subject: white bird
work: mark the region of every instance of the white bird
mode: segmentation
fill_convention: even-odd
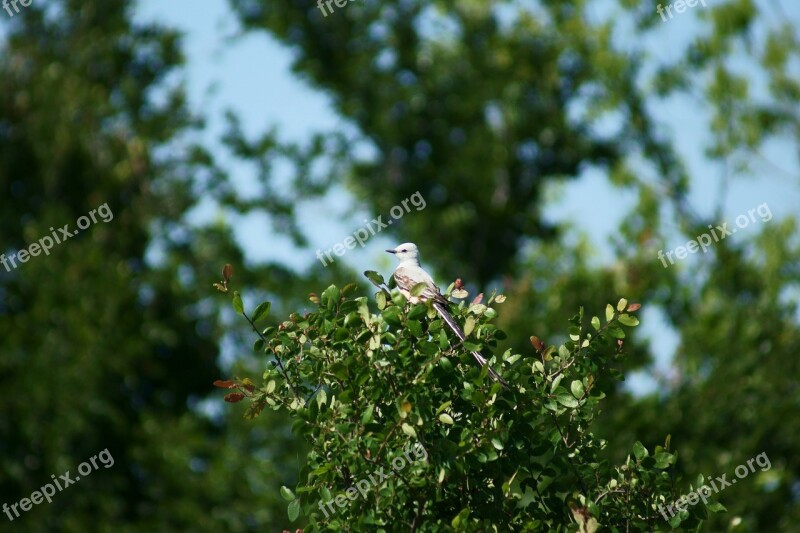
[[[466,340],[466,336],[461,328],[447,310],[448,300],[445,299],[429,274],[420,266],[418,248],[414,243],[405,243],[386,251],[396,255],[400,262],[393,274],[399,291],[412,303],[431,300],[433,306],[441,317],[448,325],[462,342]],[[472,351],[471,354],[481,367],[487,366],[488,374],[508,389],[508,384],[492,367],[487,365],[487,360],[480,353]],[[411,293],[412,288],[421,283],[425,283],[425,287],[419,295],[415,297]]]

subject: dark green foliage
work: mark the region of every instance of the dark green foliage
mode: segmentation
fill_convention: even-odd
[[[75,231],[77,219],[106,203],[114,218],[93,224],[73,237],[9,271],[0,265],[0,405],[0,504],[13,505],[68,470],[75,479],[79,464],[107,448],[115,464],[98,470],[19,516],[0,514],[0,529],[23,531],[239,531],[286,522],[270,481],[293,479],[293,451],[280,427],[254,431],[237,420],[212,419],[198,408],[221,370],[217,363],[220,329],[216,309],[200,305],[216,274],[206,267],[218,253],[234,261],[239,255],[226,228],[189,228],[183,217],[214,184],[203,148],[169,145],[191,131],[196,122],[187,109],[182,89],[161,84],[182,65],[181,44],[174,30],[130,23],[130,2],[116,0],[80,2],[34,2],[7,23],[5,11],[0,11],[4,34],[0,64],[0,251],[6,258],[66,224]],[[57,16],[45,16],[44,10],[57,8]],[[263,449],[275,445],[275,453],[265,454]]]

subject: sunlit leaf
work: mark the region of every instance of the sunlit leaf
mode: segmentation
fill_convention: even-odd
[[[271,302],[263,302],[257,306],[254,312],[251,320],[255,323],[268,316],[271,306]]]

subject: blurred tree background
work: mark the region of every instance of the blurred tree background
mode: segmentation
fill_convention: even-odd
[[[0,253],[11,254],[106,202],[115,215],[13,270],[0,266],[0,496],[10,505],[107,447],[116,462],[5,525],[23,530],[244,530],[291,527],[277,489],[295,482],[303,446],[283,418],[268,412],[252,422],[239,419],[242,409],[223,407],[210,382],[219,377],[263,370],[264,362],[247,355],[252,340],[212,288],[223,263],[234,263],[236,283],[281,304],[271,317],[304,307],[308,293],[362,278],[344,262],[296,270],[277,260],[253,261],[234,235],[240,215],[265,214],[275,235],[265,229],[256,247],[270,249],[279,235],[310,257],[309,235],[328,219],[301,220],[299,205],[344,191],[355,208],[378,216],[419,190],[428,205],[384,232],[397,241],[415,241],[442,285],[459,276],[479,291],[499,287],[508,297],[498,322],[516,351],[528,350],[530,334],[553,342],[580,305],[595,310],[623,295],[644,304],[678,340],[670,370],[654,392],[642,395],[622,386],[606,399],[597,435],[616,437],[607,459],[618,463],[636,439],[651,448],[669,434],[680,458],[674,474],[686,480],[725,474],[764,451],[772,468],[752,475],[718,495],[729,513],[710,516],[707,531],[795,531],[800,513],[800,428],[794,422],[800,408],[800,243],[795,212],[774,212],[775,218],[714,244],[712,250],[664,268],[656,256],[741,213],[726,210],[728,190],[741,181],[790,180],[800,188],[800,41],[796,24],[779,1],[725,0],[696,6],[664,22],[656,13],[657,1],[356,0],[324,17],[314,1],[229,0],[244,35],[265,33],[291,49],[293,73],[326,95],[348,128],[320,132],[300,142],[289,142],[269,123],[254,136],[232,112],[224,136],[209,142],[202,134],[210,117],[188,103],[182,73],[186,66],[181,35],[168,25],[134,23],[134,1],[35,1],[12,16],[0,10],[0,224]],[[560,186],[595,172],[622,196],[637,198],[629,213],[610,201],[585,217],[622,217],[610,243],[574,238],[576,221],[556,224],[543,215]],[[717,175],[700,174],[682,150],[682,132],[664,127],[658,110],[680,99],[687,104],[687,123],[703,129],[702,156]],[[629,338],[626,374],[654,368],[654,341],[638,331]],[[244,192],[220,156],[221,149],[255,171],[257,185]],[[665,26],[687,25],[692,35],[686,46],[658,40]],[[764,164],[766,149],[777,144],[789,152],[790,168]],[[713,179],[716,189],[698,206],[690,194]],[[200,223],[191,216],[206,201],[220,214]],[[613,261],[599,261],[597,249],[608,250]],[[238,355],[233,362],[220,357],[227,347]],[[272,69],[269,57],[251,69]]]

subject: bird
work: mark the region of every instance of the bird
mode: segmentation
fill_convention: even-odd
[[[455,334],[462,342],[466,340],[466,335],[447,309],[448,301],[441,293],[440,289],[434,282],[432,278],[420,265],[418,247],[413,243],[405,243],[385,251],[395,255],[400,262],[393,274],[398,289],[412,304],[421,301],[431,301],[433,306],[439,315],[448,325]],[[473,351],[471,355],[481,367],[486,366],[489,374],[494,380],[500,383],[504,388],[508,389],[508,384],[488,363],[486,359],[480,353]],[[411,295],[411,290],[420,283],[426,284],[417,296]]]

